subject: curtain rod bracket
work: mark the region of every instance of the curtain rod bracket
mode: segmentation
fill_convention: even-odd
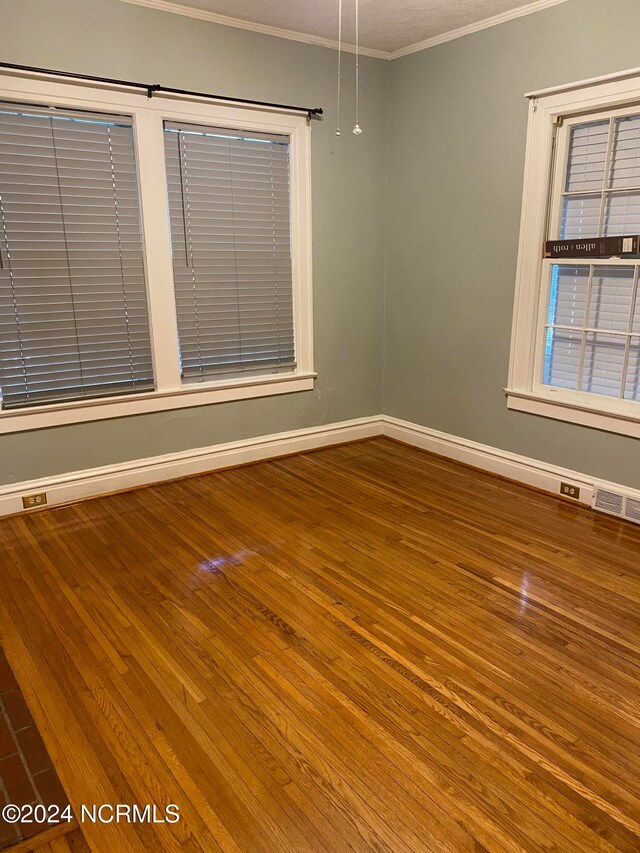
[[[150,84],[147,88],[147,98],[150,99],[153,97],[154,92],[160,91],[161,87],[162,88],[160,84]]]

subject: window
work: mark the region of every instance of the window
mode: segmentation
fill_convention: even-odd
[[[289,137],[254,133],[241,134],[227,129],[164,122],[173,262],[182,378],[201,381],[210,376],[227,376],[235,373],[290,372],[295,368],[289,189]]]
[[[599,80],[532,96],[509,383],[507,394],[510,408],[640,437],[640,260],[632,257],[543,259],[543,242],[548,239],[582,239],[640,234],[640,79],[621,75],[621,80]]]
[[[312,389],[314,377],[312,360],[309,129],[306,117],[181,98],[117,91],[36,78],[17,78],[0,76],[0,432],[4,432]]]
[[[32,108],[0,103],[0,348],[0,382],[3,409],[142,391],[154,387],[131,119],[124,117]]]

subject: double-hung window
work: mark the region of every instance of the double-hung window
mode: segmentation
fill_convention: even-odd
[[[509,384],[507,391],[510,408],[640,437],[640,256],[626,253],[630,241],[617,256],[587,257],[593,238],[640,236],[640,79],[625,77],[619,80],[599,80],[532,96],[531,105]],[[543,247],[546,240],[570,240],[579,242],[565,259],[543,257]]]
[[[199,100],[72,85],[39,78],[16,78],[0,76],[0,433],[313,388],[311,308],[309,130],[306,116],[217,104]]]

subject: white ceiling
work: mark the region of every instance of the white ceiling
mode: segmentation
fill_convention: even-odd
[[[366,52],[376,55],[392,56],[424,47],[560,3],[566,0],[537,0],[528,3],[523,0],[360,0],[360,42]],[[332,42],[337,39],[337,18],[338,0],[180,0],[174,3],[167,0],[125,0],[125,1],[188,14],[237,26],[266,31],[273,29],[280,30],[278,34],[293,38],[300,36],[305,41]],[[355,0],[343,0],[344,37],[347,42],[354,42],[354,16]]]

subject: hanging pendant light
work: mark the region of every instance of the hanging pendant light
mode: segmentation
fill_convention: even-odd
[[[359,0],[355,0],[355,125],[352,132],[356,135],[362,134],[362,130],[359,123]]]
[[[338,9],[338,56],[337,79],[337,121],[336,136],[341,136],[340,125],[341,90],[341,76],[342,54],[342,10],[343,0],[339,0]]]

